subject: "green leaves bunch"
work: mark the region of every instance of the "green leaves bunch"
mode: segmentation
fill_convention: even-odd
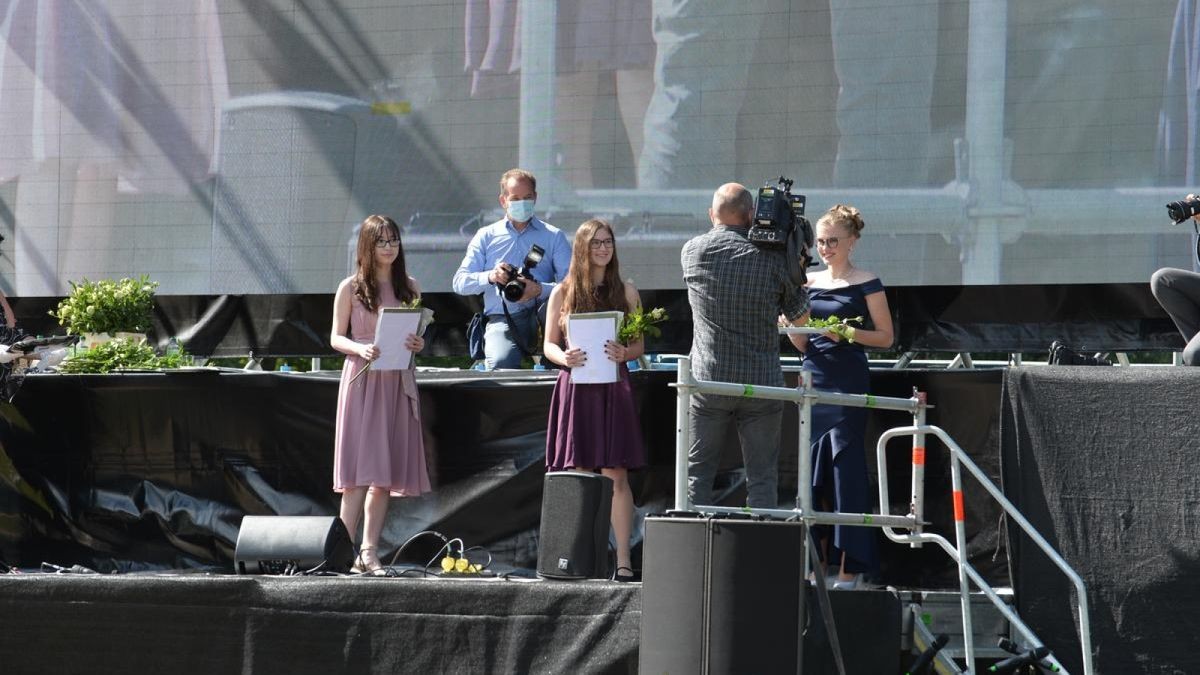
[[[626,314],[618,332],[618,340],[625,345],[642,338],[647,335],[654,338],[661,337],[661,331],[655,324],[661,323],[669,318],[664,308],[655,308],[648,312],[644,312],[642,307],[638,307]]]
[[[805,326],[813,328],[831,328],[837,326],[848,326],[853,323],[862,326],[864,319],[863,315],[846,319],[842,319],[836,315],[832,315],[824,319],[814,318],[809,319]]]
[[[843,339],[853,342],[852,333],[852,322],[862,326],[865,317],[860,316],[844,319],[839,318],[837,315],[832,315],[824,319],[816,319],[810,318],[805,327],[821,328],[826,330],[839,336]]]
[[[133,332],[145,332],[152,327],[154,296],[158,283],[151,281],[147,275],[136,278],[123,278],[118,281],[105,279],[93,282],[86,279],[79,283],[71,282],[71,292],[58,306],[56,310],[50,312],[70,334]]]
[[[129,369],[170,369],[191,365],[192,358],[182,347],[176,352],[159,356],[143,338],[117,338],[85,350],[81,348],[57,367],[60,372],[78,374],[108,373],[116,370]]]

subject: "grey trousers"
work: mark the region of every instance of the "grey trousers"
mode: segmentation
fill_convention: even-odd
[[[688,492],[691,505],[713,505],[713,484],[731,425],[735,426],[740,443],[747,480],[747,505],[752,508],[777,508],[778,463],[783,407],[782,401],[695,394],[690,403],[689,428],[691,436],[688,464]]]
[[[1153,295],[1172,319],[1186,342],[1183,352],[1183,363],[1192,366],[1200,365],[1200,274],[1190,271],[1172,268],[1163,268],[1156,271],[1151,278],[1151,288]]]

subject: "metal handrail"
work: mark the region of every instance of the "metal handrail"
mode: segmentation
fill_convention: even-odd
[[[886,475],[887,460],[885,450],[887,441],[897,436],[935,434],[951,452],[951,467],[955,514],[956,546],[938,534],[898,534],[889,526],[883,526],[884,533],[896,543],[912,543],[916,540],[937,543],[959,564],[963,599],[964,632],[968,662],[973,662],[970,622],[966,601],[966,580],[968,576],[984,593],[1007,619],[1014,624],[1033,648],[1044,646],[1039,639],[997,595],[972,566],[967,562],[960,464],[964,466],[1024,531],[1067,577],[1075,587],[1079,613],[1078,629],[1080,633],[1084,675],[1093,675],[1090,626],[1086,588],[1082,579],[1052,546],[1016,508],[952,438],[942,429],[934,425],[918,425],[889,429],[879,436],[876,452],[880,475]],[[879,480],[880,504],[885,516],[889,504],[887,480]],[[1062,668],[1057,660],[1050,656],[1051,662]]]
[[[1078,596],[1084,675],[1093,675],[1090,628],[1085,587],[1082,580],[942,428],[924,423],[928,406],[923,394],[915,390],[909,399],[813,390],[811,372],[802,371],[797,389],[697,380],[691,375],[690,358],[678,359],[677,401],[675,509],[714,513],[738,513],[795,519],[806,523],[880,527],[891,540],[918,548],[925,543],[936,543],[958,564],[964,632],[965,659],[969,670],[975,666],[972,624],[969,597],[969,582],[973,582],[1035,649],[1044,645],[967,561],[965,526],[962,499],[961,466],[965,466],[972,475],[1072,581]],[[688,452],[691,440],[688,422],[690,398],[695,393],[788,401],[799,405],[798,482],[795,509],[738,508],[691,504],[688,495]],[[889,514],[887,480],[879,480],[881,514],[821,512],[813,510],[811,488],[811,407],[815,403],[908,411],[913,415],[914,425],[886,430],[880,437],[876,450],[881,476],[886,475],[885,443],[896,436],[907,435],[913,437],[910,514],[904,516]],[[955,500],[956,544],[937,534],[923,532],[925,435],[934,433],[951,451],[952,486]],[[897,534],[895,527],[910,530],[910,534]],[[1062,670],[1061,664],[1052,656],[1048,658]]]

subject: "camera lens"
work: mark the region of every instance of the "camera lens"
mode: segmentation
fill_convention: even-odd
[[[518,278],[510,281],[503,286],[502,292],[506,300],[510,302],[515,302],[519,301],[525,290],[526,282]]]
[[[1181,223],[1192,217],[1200,212],[1200,200],[1182,200],[1168,203],[1166,207],[1169,217],[1177,224]]]

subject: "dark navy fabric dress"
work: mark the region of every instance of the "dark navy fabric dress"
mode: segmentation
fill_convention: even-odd
[[[812,472],[815,507],[819,510],[831,509],[839,512],[866,513],[872,512],[864,444],[866,408],[815,405],[812,414]],[[844,341],[835,342],[820,335],[812,335],[809,340],[802,367],[812,373],[813,384],[816,389],[857,394],[867,394],[869,386],[869,370],[865,350],[860,344]],[[863,316],[865,328],[872,328],[865,296],[884,291],[882,281],[873,279],[864,283],[829,289],[808,288],[812,319],[822,319],[835,315],[843,319]],[[876,529],[867,527],[834,526],[830,564],[836,567],[845,551],[847,573],[873,572],[877,569]],[[829,538],[828,526],[814,528],[818,537]]]

